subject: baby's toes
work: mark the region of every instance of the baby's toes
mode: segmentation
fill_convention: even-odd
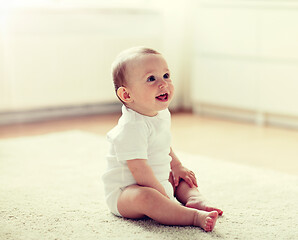
[[[205,226],[205,230],[208,231],[212,231],[215,225],[218,215],[219,214],[215,211],[211,212],[210,212],[209,216],[206,219]]]

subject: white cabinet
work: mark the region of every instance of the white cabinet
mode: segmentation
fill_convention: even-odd
[[[260,83],[259,87],[260,91],[260,103],[261,107],[264,112],[273,113],[278,113],[278,114],[298,116],[298,68],[297,64],[263,63],[260,72]]]
[[[252,56],[256,54],[256,50],[255,46],[257,41],[255,36],[256,32],[256,12],[249,9],[241,8],[225,8],[214,6],[216,7],[204,7],[204,5],[198,5],[195,17],[195,40],[197,53],[240,55]]]
[[[266,118],[271,114],[298,117],[298,2],[268,1],[264,2],[250,1],[200,1],[197,5],[194,31],[195,41],[194,59],[192,82],[192,96],[194,109],[210,105],[219,107],[240,109],[249,111],[257,117],[261,114]]]
[[[162,14],[157,10],[135,9],[94,8],[90,7],[76,8],[60,8],[39,8],[21,9],[14,11],[10,14],[0,11],[0,112],[22,111],[40,109],[110,103],[117,102],[111,77],[111,64],[117,54],[124,49],[138,45],[144,45],[162,50],[163,40],[155,36],[162,36],[164,27]]]
[[[193,100],[204,103],[209,103],[214,105],[233,106],[231,107],[241,108],[254,109],[257,104],[258,94],[256,76],[255,77],[256,65],[253,63],[248,61],[244,62],[240,62],[234,59],[230,59],[224,60],[212,58],[200,58],[195,61],[194,74],[192,84],[193,84],[192,91]]]
[[[259,40],[259,53],[261,57],[269,58],[272,60],[277,60],[281,62],[288,60],[294,60],[297,65],[298,58],[298,3],[296,0],[296,6],[290,6],[286,7],[282,5],[282,1],[280,1],[282,6],[272,9],[264,9],[263,11],[259,11],[259,30],[258,34]]]

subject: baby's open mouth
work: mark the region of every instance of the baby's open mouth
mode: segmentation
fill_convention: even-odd
[[[156,97],[157,100],[162,101],[167,101],[168,99],[168,93],[163,93],[165,94],[162,94]]]

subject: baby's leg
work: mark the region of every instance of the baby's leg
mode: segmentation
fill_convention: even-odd
[[[196,187],[191,188],[185,181],[181,181],[175,191],[175,195],[179,202],[183,204],[187,207],[205,211],[210,212],[214,211],[218,212],[219,216],[223,214],[223,211],[217,208],[210,206],[210,204],[206,201],[202,195]]]
[[[123,217],[130,218],[141,218],[147,216],[153,219],[162,224],[169,225],[179,225],[198,226],[202,228],[206,231],[212,231],[215,225],[217,218],[218,214],[216,211],[210,212],[202,211],[192,208],[188,208],[181,205],[180,204],[169,199],[156,190],[152,188],[139,186],[137,185],[133,185],[126,188],[120,196],[118,200],[118,210]]]

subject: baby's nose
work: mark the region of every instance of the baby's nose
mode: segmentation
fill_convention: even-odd
[[[168,83],[163,79],[161,79],[159,86],[160,90],[161,89],[165,87],[167,87]]]

